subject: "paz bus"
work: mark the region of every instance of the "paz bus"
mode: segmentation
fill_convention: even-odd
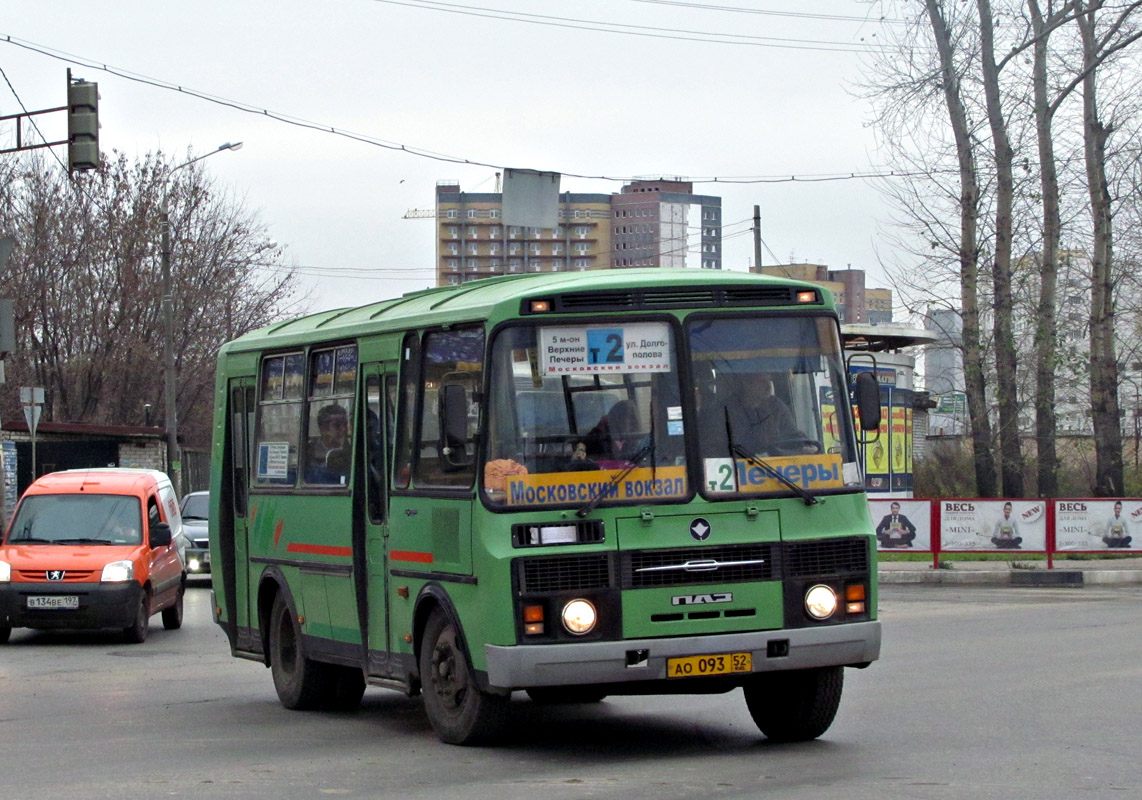
[[[368,684],[418,695],[440,740],[469,745],[493,739],[509,717],[512,692],[525,691],[532,702],[596,702],[609,695],[729,692],[741,687],[750,714],[765,737],[786,741],[816,738],[830,726],[840,701],[844,667],[866,667],[880,655],[874,539],[856,448],[858,429],[876,429],[880,410],[875,378],[867,372],[850,386],[832,297],[815,285],[750,274],[689,270],[635,269],[493,277],[274,324],[225,344],[219,354],[212,459],[210,533],[214,620],[225,630],[233,655],[268,665],[280,702],[288,708],[355,708]]]

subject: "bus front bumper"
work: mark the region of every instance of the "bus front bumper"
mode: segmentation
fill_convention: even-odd
[[[803,669],[828,666],[865,665],[880,657],[881,629],[879,620],[841,625],[676,638],[589,642],[566,644],[506,646],[486,645],[487,680],[490,687],[502,689],[519,689],[531,687],[666,680],[668,658],[750,652],[753,673]]]

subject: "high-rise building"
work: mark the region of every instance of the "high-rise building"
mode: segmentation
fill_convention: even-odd
[[[627,184],[619,194],[560,193],[557,224],[553,229],[504,225],[502,193],[463,193],[456,181],[439,182],[436,189],[437,261],[437,285],[446,285],[494,275],[633,267],[684,267],[721,268],[721,198],[691,194],[692,183],[677,180],[637,181]]]
[[[844,324],[889,324],[893,323],[892,308],[892,293],[890,289],[866,288],[866,274],[864,270],[847,268],[843,270],[831,270],[825,265],[805,263],[753,267],[752,272],[790,278],[815,283],[833,292],[838,314]]]

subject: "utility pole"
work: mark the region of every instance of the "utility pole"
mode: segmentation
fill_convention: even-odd
[[[760,209],[759,205],[754,205],[753,227],[754,261],[754,271],[760,273],[761,269],[761,247],[760,224]]]

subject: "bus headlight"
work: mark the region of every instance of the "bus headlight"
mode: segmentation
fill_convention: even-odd
[[[133,563],[129,560],[122,560],[109,563],[103,567],[101,578],[101,582],[126,582],[133,579]]]
[[[597,620],[596,609],[592,603],[584,599],[576,599],[569,602],[564,606],[561,616],[564,628],[571,634],[580,635],[588,633],[595,627]]]
[[[821,620],[829,619],[835,612],[838,605],[838,598],[836,593],[830,586],[819,584],[810,588],[805,594],[805,604],[806,610],[814,619]]]

